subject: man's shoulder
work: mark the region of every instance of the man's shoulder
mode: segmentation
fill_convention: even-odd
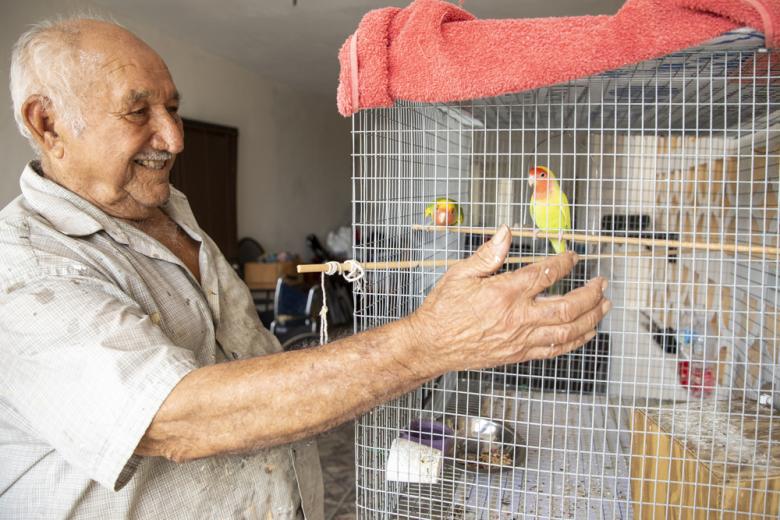
[[[34,238],[45,236],[67,238],[64,234],[58,231],[55,226],[29,204],[22,194],[0,210],[0,252],[7,243],[28,243]]]
[[[11,245],[29,242],[31,220],[34,220],[36,216],[35,212],[27,205],[23,196],[20,195],[0,210],[0,256],[6,245]]]
[[[59,273],[64,275],[68,271],[82,273],[84,269],[79,256],[73,253],[74,248],[66,243],[72,239],[55,229],[47,220],[28,205],[23,196],[19,196],[0,211],[0,285],[0,290],[7,284],[13,284],[23,279],[29,279]]]

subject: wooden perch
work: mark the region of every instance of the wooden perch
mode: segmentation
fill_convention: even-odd
[[[411,269],[425,267],[447,267],[463,260],[454,258],[445,259],[427,260],[390,261],[384,262],[368,262],[359,264],[365,270],[402,269]],[[509,257],[505,259],[504,264],[527,264],[539,262],[550,257],[546,255],[541,255],[537,256]],[[302,264],[297,266],[297,273],[308,273],[327,272],[328,268],[327,264]],[[592,255],[579,255],[580,260],[592,260],[617,257],[616,255],[608,254],[594,254]],[[340,264],[341,269],[347,273],[350,269],[350,265],[346,262]],[[619,256],[637,257],[643,256],[639,254],[631,253],[626,255],[624,254]]]
[[[713,251],[739,253],[767,256],[780,257],[780,248],[750,244],[731,244],[696,242],[661,239],[649,239],[595,234],[593,235],[573,233],[551,233],[511,229],[512,237],[559,239],[582,243],[600,243],[633,245],[649,247],[665,247],[679,249]],[[495,229],[485,228],[454,226],[450,227],[413,225],[412,230],[431,231],[442,231],[447,230],[451,232],[487,235],[495,235]]]
[[[575,233],[554,233],[538,232],[531,230],[511,229],[512,237],[559,239],[582,243],[619,244],[652,247],[665,247],[677,249],[728,252],[733,253],[766,256],[780,258],[780,248],[748,244],[727,244],[639,238],[602,235],[590,235]],[[460,259],[438,259],[436,260],[414,260],[360,263],[364,270],[407,269],[450,266]],[[425,231],[465,233],[483,235],[494,235],[496,229],[459,226],[446,227],[442,226],[413,225],[412,230]],[[579,254],[581,260],[594,260],[610,258],[637,257],[646,256],[639,253],[606,254]],[[505,264],[529,264],[544,260],[547,255],[509,257],[505,260]],[[311,273],[324,272],[328,270],[327,264],[304,264],[297,266],[297,273]],[[343,271],[348,272],[350,268],[349,263],[343,263],[339,265]]]

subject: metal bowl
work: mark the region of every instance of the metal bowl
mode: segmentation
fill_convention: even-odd
[[[471,469],[481,468],[486,469],[507,469],[523,465],[525,461],[525,451],[524,442],[517,442],[520,440],[513,429],[501,421],[479,417],[459,416],[454,420],[455,430],[455,457],[458,462],[465,462],[466,466]]]

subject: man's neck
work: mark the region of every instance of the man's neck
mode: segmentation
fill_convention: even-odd
[[[168,233],[177,229],[177,225],[161,208],[154,208],[146,218],[138,219],[121,219],[147,234],[151,235]]]
[[[196,279],[200,282],[199,255],[199,243],[194,240],[167,214],[161,208],[156,208],[150,217],[142,220],[124,220],[140,230],[155,239],[166,247],[184,263]]]

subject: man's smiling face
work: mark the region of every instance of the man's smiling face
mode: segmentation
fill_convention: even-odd
[[[77,136],[68,125],[60,124],[56,129],[63,142],[62,158],[53,159],[44,157],[45,170],[51,168],[54,179],[114,216],[136,220],[147,218],[157,208],[167,202],[170,193],[169,174],[176,156],[183,148],[183,135],[181,119],[178,115],[179,95],[165,63],[151,48],[131,34],[117,27],[99,22],[89,22],[90,27],[83,29],[79,52],[81,66],[86,76],[81,82],[81,101],[85,127]]]

